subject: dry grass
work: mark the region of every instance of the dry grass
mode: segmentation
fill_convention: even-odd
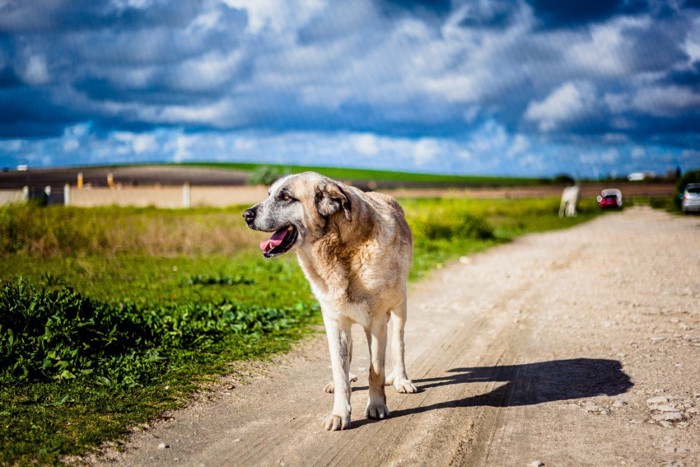
[[[161,210],[150,208],[133,208],[105,207],[89,209],[56,207],[42,208],[30,204],[6,206],[0,210],[0,255],[15,254],[45,257],[58,257],[102,254],[109,255],[129,253],[150,256],[198,255],[215,254],[229,255],[254,247],[257,243],[257,234],[248,230],[241,218],[242,208],[174,210]]]

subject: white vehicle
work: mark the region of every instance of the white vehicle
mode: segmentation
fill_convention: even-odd
[[[689,183],[685,188],[682,197],[681,205],[683,213],[696,212],[700,212],[700,183]]]

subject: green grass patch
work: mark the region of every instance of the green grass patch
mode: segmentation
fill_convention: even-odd
[[[523,234],[570,227],[591,219],[600,214],[595,201],[583,200],[579,203],[577,218],[558,218],[559,200],[555,198],[533,199],[513,199],[483,200],[452,198],[446,199],[400,199],[414,234],[415,250],[411,279],[420,278],[438,265],[460,256],[478,252],[495,245],[509,241]]]
[[[165,410],[180,406],[203,382],[230,371],[230,362],[261,358],[286,349],[320,320],[319,310],[293,254],[273,260],[263,260],[257,245],[265,235],[248,230],[239,216],[244,208],[175,210],[141,209],[111,207],[90,209],[28,206],[0,207],[0,259],[2,263],[0,297],[0,464],[30,463],[55,464],[65,455],[82,453],[101,442],[123,436],[129,426],[151,420]],[[412,280],[422,276],[443,262],[507,241],[524,233],[573,226],[598,214],[594,203],[583,203],[576,219],[557,218],[558,199],[528,200],[401,199],[414,233],[415,250]]]
[[[185,163],[180,165],[206,167],[253,172],[263,169],[268,169],[280,174],[294,174],[309,171],[317,172],[337,180],[366,181],[386,181],[410,184],[420,184],[440,186],[532,186],[550,182],[550,180],[522,177],[473,176],[431,174],[424,173],[346,168],[322,166],[300,166],[276,164],[241,163]]]

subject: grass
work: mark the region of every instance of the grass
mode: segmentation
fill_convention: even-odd
[[[410,184],[427,184],[441,186],[530,186],[539,185],[550,180],[522,177],[470,176],[431,174],[422,173],[333,167],[317,166],[304,166],[248,163],[187,163],[179,165],[206,167],[252,172],[264,168],[269,168],[278,172],[291,174],[312,171],[321,173],[331,178],[339,180],[366,181],[386,181]]]
[[[0,289],[0,464],[56,464],[66,455],[79,454],[104,441],[125,436],[128,427],[153,419],[166,410],[179,406],[205,381],[231,371],[231,362],[264,357],[285,350],[320,320],[319,311],[293,255],[264,261],[256,245],[265,234],[248,231],[241,219],[242,206],[222,209],[165,210],[109,207],[87,209],[25,205],[0,208],[0,279],[4,285]],[[524,200],[402,199],[417,247],[411,277],[414,281],[445,261],[504,242],[524,233],[572,226],[599,214],[595,206],[584,202],[576,219],[559,219],[557,199]]]

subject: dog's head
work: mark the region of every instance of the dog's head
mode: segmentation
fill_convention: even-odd
[[[260,247],[265,257],[274,257],[288,252],[296,245],[302,245],[306,242],[313,242],[322,236],[330,219],[338,215],[347,222],[351,221],[351,202],[346,186],[314,172],[306,172],[301,174],[290,175],[276,181],[269,189],[269,198],[247,210],[242,214],[248,226],[252,229],[267,232],[274,232],[270,238],[261,242]]]

